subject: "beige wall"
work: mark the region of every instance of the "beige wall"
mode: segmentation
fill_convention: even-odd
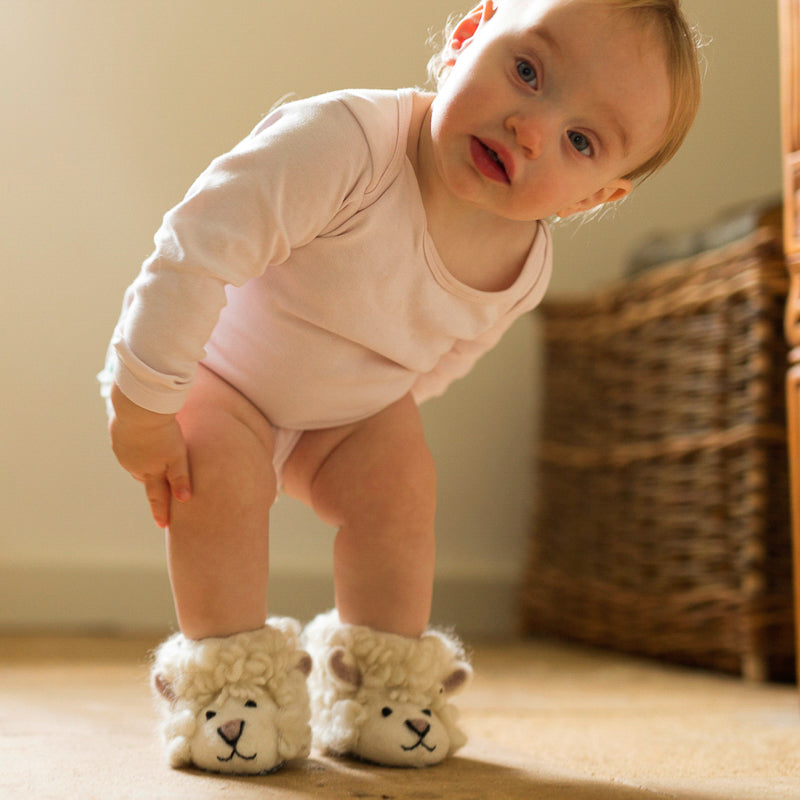
[[[316,1],[226,0],[5,0],[0,5],[0,150],[5,189],[0,197],[0,237],[3,277],[0,342],[4,397],[0,426],[3,478],[0,482],[0,623],[53,621],[143,625],[162,624],[166,601],[148,605],[144,596],[166,598],[161,535],[149,521],[139,487],[120,472],[107,449],[103,413],[94,382],[124,289],[148,251],[161,216],[211,158],[235,143],[280,96],[291,90],[302,96],[345,86],[393,87],[423,82],[427,38],[458,5],[448,0]],[[685,0],[687,10],[715,40],[708,50],[707,98],[696,129],[676,162],[611,217],[581,228],[558,230],[554,291],[594,286],[616,275],[632,242],[654,227],[688,226],[730,203],[775,192],[779,188],[776,4],[726,0]],[[423,415],[440,469],[439,568],[441,614],[458,620],[473,613],[459,597],[478,599],[485,613],[473,627],[488,627],[492,615],[504,613],[519,570],[530,513],[538,353],[534,321],[526,318],[448,397],[430,403]],[[330,533],[292,501],[282,500],[276,509],[272,543],[276,610],[301,613],[291,577],[313,581],[329,572]]]

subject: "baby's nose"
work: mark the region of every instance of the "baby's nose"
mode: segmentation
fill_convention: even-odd
[[[506,126],[514,135],[518,143],[523,150],[527,158],[534,159],[539,158],[543,150],[545,133],[543,122],[527,115],[514,115],[508,118]]]

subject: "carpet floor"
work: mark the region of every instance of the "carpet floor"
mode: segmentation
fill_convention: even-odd
[[[800,799],[800,704],[796,687],[752,684],[733,678],[547,641],[516,641],[474,645],[475,679],[458,701],[469,742],[456,758],[423,771],[379,768],[314,752],[309,760],[292,764],[274,775],[254,778],[222,777],[191,770],[170,770],[164,761],[155,732],[147,675],[147,652],[157,641],[145,638],[0,636],[0,798],[11,800],[187,800],[223,799],[430,800],[759,800]]]

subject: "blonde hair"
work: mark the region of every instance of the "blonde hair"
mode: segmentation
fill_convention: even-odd
[[[680,0],[589,0],[593,2],[604,3],[613,8],[634,13],[660,35],[665,45],[671,92],[671,106],[666,131],[657,151],[641,165],[622,177],[632,181],[644,180],[666,164],[676,153],[685,139],[696,117],[701,97],[701,79],[699,65],[700,38],[696,29],[689,25],[680,6]],[[443,35],[444,44],[428,63],[428,73],[432,83],[438,87],[444,83],[453,63],[448,61],[448,48],[450,37],[461,17],[453,14],[449,19]],[[544,0],[530,0],[535,3]]]

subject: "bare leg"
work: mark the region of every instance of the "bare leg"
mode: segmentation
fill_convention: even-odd
[[[421,635],[429,623],[435,555],[434,523],[435,509],[435,467],[425,441],[419,411],[409,395],[368,420],[342,428],[305,432],[288,462],[283,476],[287,492],[310,504],[323,519],[339,527],[334,548],[334,573],[337,609],[343,622],[368,626],[378,630],[414,637]]]
[[[262,627],[267,615],[268,551],[269,512],[276,493],[276,481],[272,464],[273,440],[270,424],[243,396],[211,372],[201,367],[191,394],[178,418],[188,445],[193,491],[193,498],[187,503],[171,503],[171,522],[167,534],[168,564],[179,625],[186,638],[197,639],[212,636],[225,636]]]

